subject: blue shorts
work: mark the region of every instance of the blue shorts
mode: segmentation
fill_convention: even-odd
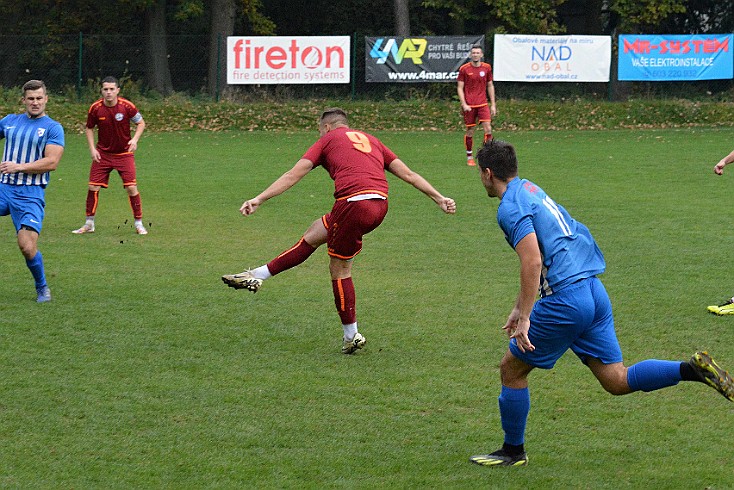
[[[615,332],[611,304],[607,293],[601,281],[594,276],[580,281],[535,302],[530,318],[529,340],[535,347],[535,351],[522,353],[517,346],[515,339],[511,339],[509,349],[515,357],[532,366],[544,369],[551,369],[559,358],[570,348],[585,364],[588,357],[599,359],[604,364],[622,362],[622,353]]]
[[[17,233],[23,225],[34,230],[40,234],[44,217],[45,200],[44,195],[44,188],[37,185],[22,185],[0,184],[0,216],[5,216],[10,215],[15,227]]]

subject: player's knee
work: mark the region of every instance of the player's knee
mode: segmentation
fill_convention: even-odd
[[[614,373],[614,375],[599,380],[603,388],[609,393],[615,396],[625,395],[631,393],[631,388],[630,388],[626,378],[626,369],[624,373]]]
[[[527,372],[525,369],[519,369],[518,360],[510,355],[505,355],[500,363],[500,373],[501,381],[504,386],[513,387],[526,382]]]
[[[19,240],[18,243],[19,248],[22,254],[26,259],[30,260],[34,258],[37,252],[36,244],[29,241]]]

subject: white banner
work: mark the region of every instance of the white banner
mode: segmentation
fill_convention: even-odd
[[[609,82],[611,56],[611,36],[587,36],[577,35],[557,36],[535,35],[494,35],[494,80],[499,81],[534,82]]]
[[[350,82],[350,36],[315,37],[297,36],[239,37],[233,36],[227,38],[227,84],[333,84]]]

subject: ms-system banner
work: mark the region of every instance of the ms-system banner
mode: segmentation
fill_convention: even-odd
[[[453,36],[435,36],[431,37],[365,37],[365,82],[417,83],[436,82],[456,82],[459,68],[469,60],[469,53],[473,45],[484,46],[484,36],[461,37]]]
[[[350,36],[313,37],[269,37],[227,37],[227,84],[333,84],[350,82]]]
[[[734,62],[732,40],[733,34],[709,35],[620,35],[618,51],[618,79],[629,81],[673,81],[719,79],[732,79]]]

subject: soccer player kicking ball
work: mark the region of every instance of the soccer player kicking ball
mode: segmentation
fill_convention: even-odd
[[[614,395],[623,395],[638,391],[648,392],[675,385],[682,381],[706,382],[730,401],[734,401],[734,380],[705,352],[695,352],[690,361],[646,360],[628,367],[623,364],[622,353],[616,336],[610,300],[602,283],[597,277],[605,271],[605,260],[587,227],[571,217],[565,209],[554,201],[536,184],[518,177],[518,167],[514,146],[502,141],[490,141],[477,153],[481,180],[489,196],[500,198],[496,221],[520,259],[520,291],[516,302],[503,328],[510,338],[509,347],[500,363],[501,389],[499,397],[501,424],[504,431],[504,445],[494,453],[470,457],[470,462],[487,466],[525,466],[528,461],[524,446],[524,433],[530,406],[528,375],[535,368],[549,369],[570,348],[591,371],[605,390]],[[536,300],[540,284],[540,299]]]
[[[365,345],[366,339],[358,332],[356,316],[356,301],[352,275],[353,258],[362,250],[362,237],[379,226],[388,211],[388,184],[385,174],[386,170],[430,197],[445,213],[454,214],[457,209],[454,200],[444,196],[422,177],[408,168],[395,154],[374,136],[348,127],[347,114],[337,107],[324,111],[319,120],[320,137],[294,166],[257,196],[244,202],[239,211],[245,216],[251,215],[266,201],[281,194],[293,186],[314,168],[323,166],[335,183],[335,202],[330,212],[314,221],[297,243],[263,266],[236,274],[222,276],[222,281],[230,287],[258,292],[264,280],[302,263],[320,246],[326,242],[330,259],[329,266],[335,303],[343,328],[343,354],[351,354]]]

